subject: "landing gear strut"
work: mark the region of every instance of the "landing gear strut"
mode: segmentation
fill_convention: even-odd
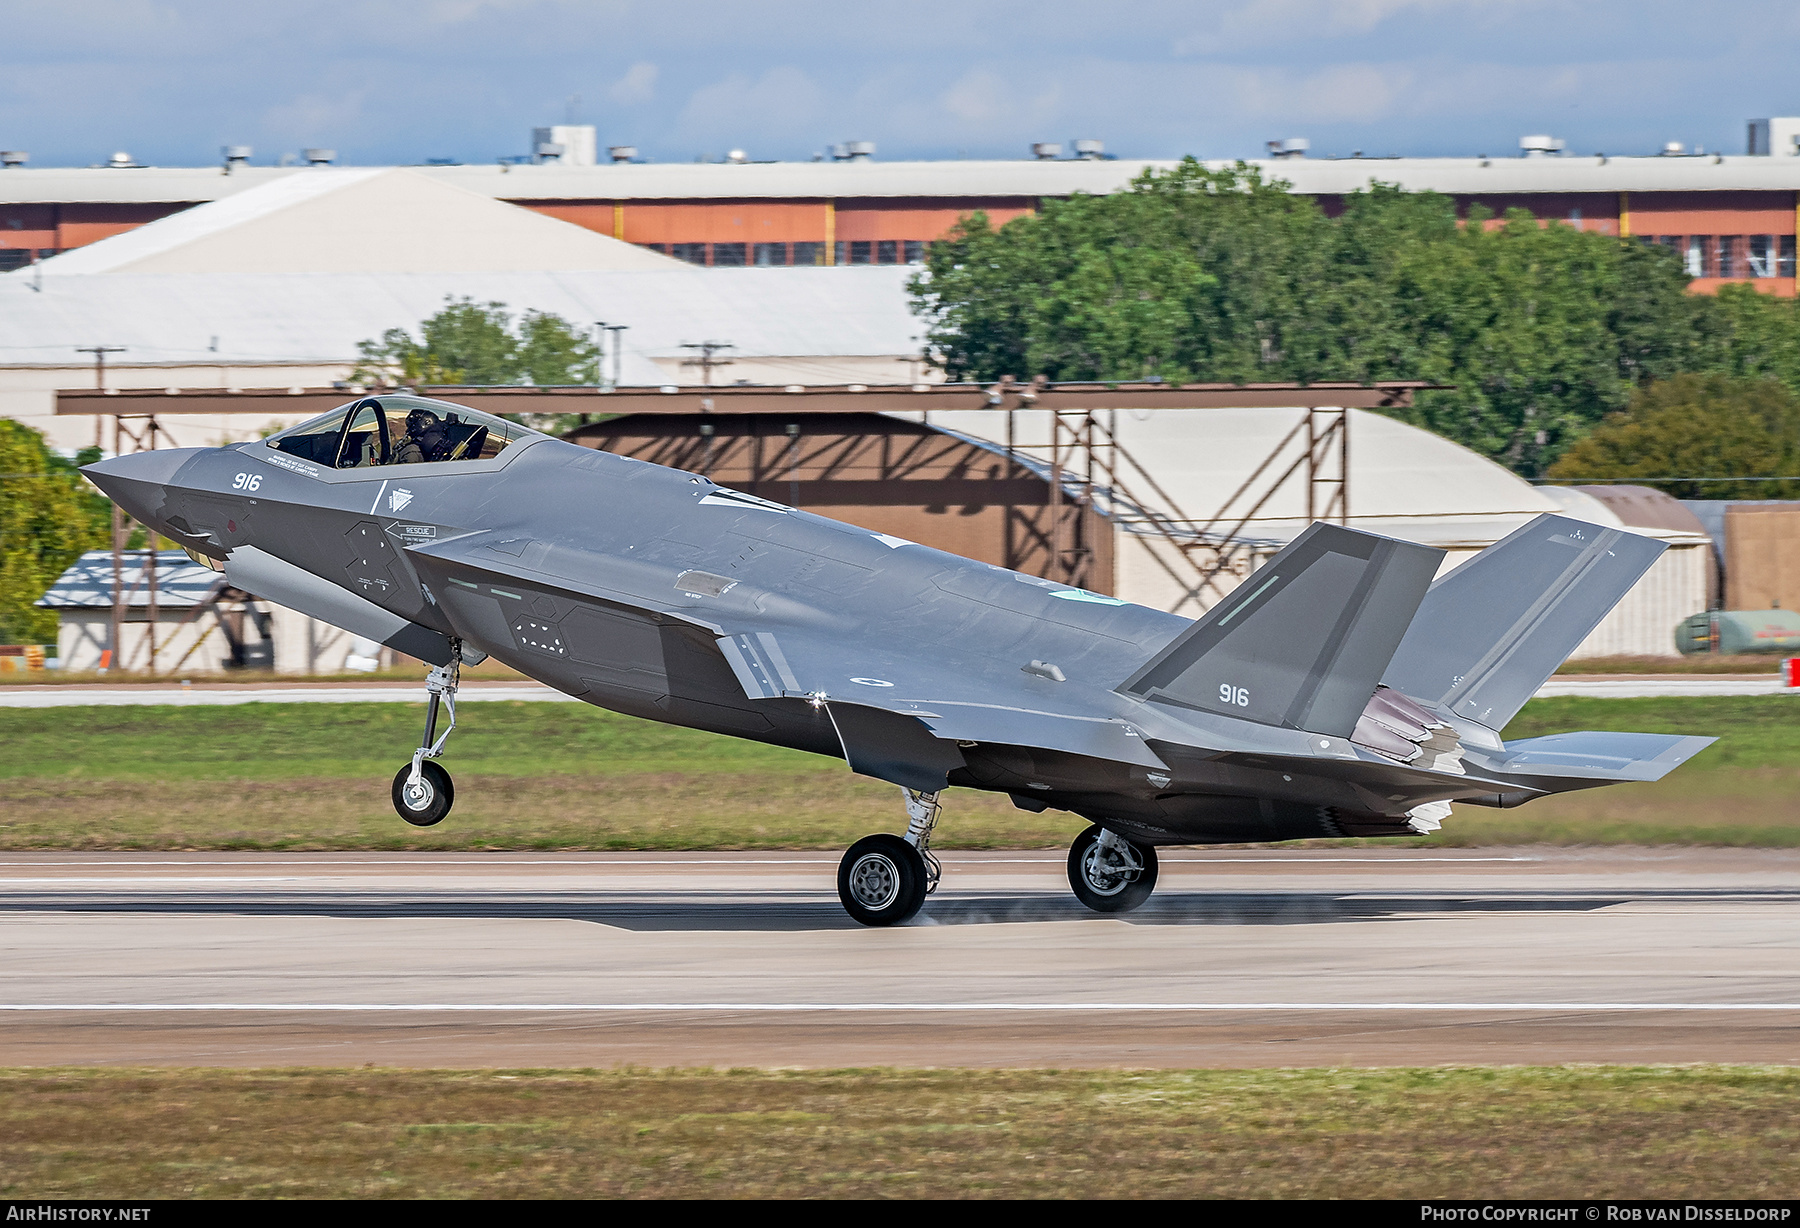
[[[1068,860],[1068,877],[1075,894],[1086,907],[1100,912],[1119,913],[1133,910],[1148,900],[1157,881],[1158,863],[1154,846],[1136,844],[1095,824],[1073,841]]]
[[[927,895],[935,891],[941,879],[941,865],[930,849],[930,838],[941,812],[940,795],[904,789],[909,824],[904,837],[883,833],[866,837],[852,845],[839,864],[838,887],[841,902],[853,919],[869,927],[901,924],[918,913]]]
[[[446,665],[432,668],[427,677],[428,706],[423,737],[408,766],[402,768],[393,780],[392,803],[400,817],[413,826],[426,827],[435,825],[447,816],[453,804],[454,790],[450,774],[436,762],[455,726],[455,694],[460,681],[461,645],[453,642],[452,660]],[[448,714],[448,724],[439,735],[437,731],[440,711]]]

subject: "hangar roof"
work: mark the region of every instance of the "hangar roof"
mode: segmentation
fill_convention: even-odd
[[[495,198],[519,200],[597,199],[602,200],[911,197],[1060,196],[1118,191],[1146,169],[1173,167],[1174,160],[878,161],[725,164],[689,163],[419,167],[413,173]],[[1304,194],[1341,194],[1376,181],[1455,194],[1800,190],[1800,158],[1705,155],[1673,157],[1318,158],[1254,161],[1269,177],[1287,180]],[[216,168],[17,168],[0,171],[0,203],[67,202],[185,202],[223,199],[278,180],[344,173],[344,168],[239,167],[229,175]],[[1231,160],[1209,160],[1211,167],[1232,166]]]
[[[685,355],[684,342],[730,341],[734,356],[894,356],[918,353],[921,326],[908,310],[904,284],[913,271],[905,266],[704,269],[666,260],[661,268],[631,271],[228,273],[132,273],[44,278],[39,292],[27,271],[0,276],[0,366],[92,366],[74,347],[102,344],[128,347],[112,361],[135,366],[353,362],[360,342],[393,327],[413,330],[454,295],[557,314],[580,325],[599,320],[625,323],[622,381],[657,386],[667,377],[649,358]]]
[[[62,573],[35,605],[51,609],[111,608],[113,585],[113,553],[105,550],[85,552]],[[183,609],[204,603],[222,579],[217,572],[194,563],[183,551],[158,551],[156,555],[156,592],[159,609]],[[146,550],[125,551],[122,557],[121,578],[125,605],[132,608],[148,607],[150,590],[146,582]]]
[[[1236,539],[1281,544],[1299,534],[1308,525],[1304,469],[1289,477],[1260,508],[1259,499],[1306,449],[1305,432],[1282,442],[1304,418],[1303,410],[1264,409],[1120,409],[1115,419],[1120,448],[1147,471],[1168,498],[1159,498],[1127,461],[1120,489],[1143,504],[1177,516],[1189,528],[1224,536],[1243,521]],[[1349,409],[1350,509],[1353,527],[1443,548],[1484,548],[1539,514],[1555,512],[1617,525],[1618,519],[1602,509],[1603,518],[1564,504],[1503,467],[1448,439],[1371,410]],[[930,425],[998,446],[1004,444],[1005,416],[981,410],[931,412]],[[1051,424],[1043,411],[1021,410],[1015,421],[1016,441],[1023,451],[1044,456]],[[1694,536],[1677,530],[1634,527],[1633,531],[1672,541]],[[1127,498],[1117,518],[1129,528],[1134,517]],[[1326,472],[1335,474],[1336,448],[1326,456]],[[1246,482],[1272,456],[1261,480]]]
[[[678,267],[680,262],[637,246],[404,169],[313,169],[277,178],[45,260],[32,271],[33,278],[103,273],[312,273],[653,269]]]

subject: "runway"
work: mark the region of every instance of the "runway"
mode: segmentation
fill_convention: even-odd
[[[1717,1061],[1800,1062],[1800,851],[1732,850],[1167,850],[1157,896],[1127,918],[1094,917],[1073,902],[1056,851],[946,855],[945,885],[916,923],[890,931],[857,928],[836,904],[834,854],[7,854],[0,858],[0,1065],[767,1066],[839,1067],[860,1065],[1142,1067]]]

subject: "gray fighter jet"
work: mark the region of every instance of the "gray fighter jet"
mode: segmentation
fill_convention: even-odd
[[[930,842],[947,786],[1002,792],[1027,811],[1068,810],[1092,822],[1069,851],[1069,882],[1090,909],[1121,913],[1145,902],[1156,882],[1158,845],[1406,835],[1434,830],[1454,802],[1506,808],[1552,793],[1660,777],[1707,745],[1711,738],[1595,731],[1503,742],[1506,723],[1664,549],[1653,539],[1546,514],[1434,582],[1442,551],[1323,523],[1312,525],[1198,622],[942,552],[722,487],[704,477],[562,442],[465,407],[407,395],[370,396],[257,443],[123,455],[83,471],[132,516],[179,542],[238,587],[430,662],[424,738],[392,782],[395,807],[408,823],[434,825],[452,809],[452,779],[438,762],[454,724],[459,667],[491,656],[580,700],[624,713],[833,756],[904,791],[905,835],[871,834],[846,852],[837,877],[843,905],[858,922],[885,926],[913,917],[940,879]]]

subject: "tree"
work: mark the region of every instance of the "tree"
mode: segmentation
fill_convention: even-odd
[[[1044,375],[1054,380],[1163,378],[1227,382],[1416,379],[1455,385],[1454,391],[1422,394],[1402,416],[1533,476],[1606,415],[1624,408],[1636,382],[1726,361],[1711,302],[1694,299],[1672,252],[1536,219],[1517,209],[1498,222],[1477,208],[1460,224],[1451,198],[1381,185],[1347,195],[1336,217],[1244,164],[1212,171],[1189,159],[1172,170],[1145,172],[1123,193],[1045,202],[1042,211],[995,228],[977,214],[929,250],[926,268],[911,284],[914,308],[926,321],[931,352],[952,378]],[[1776,327],[1755,308],[1741,310],[1743,334]]]
[[[32,605],[82,552],[103,546],[110,535],[110,503],[86,487],[75,466],[98,458],[91,448],[72,463],[47,447],[41,433],[13,421],[0,419],[0,643],[54,643],[57,637],[58,615]]]
[[[445,307],[419,325],[420,340],[403,329],[389,329],[380,338],[359,343],[360,362],[352,377],[359,382],[416,385],[440,384],[557,386],[598,382],[599,350],[569,321],[553,314],[527,310],[516,325],[505,303],[446,298]],[[536,429],[559,432],[585,422],[583,415],[518,414],[517,418]]]
[[[1699,479],[1793,477],[1800,474],[1800,399],[1773,378],[1749,379],[1718,375],[1684,374],[1646,384],[1636,392],[1627,410],[1612,416],[1572,447],[1549,471],[1550,478],[1567,481],[1629,479],[1663,490],[1679,498],[1800,498],[1800,481],[1707,481]]]

